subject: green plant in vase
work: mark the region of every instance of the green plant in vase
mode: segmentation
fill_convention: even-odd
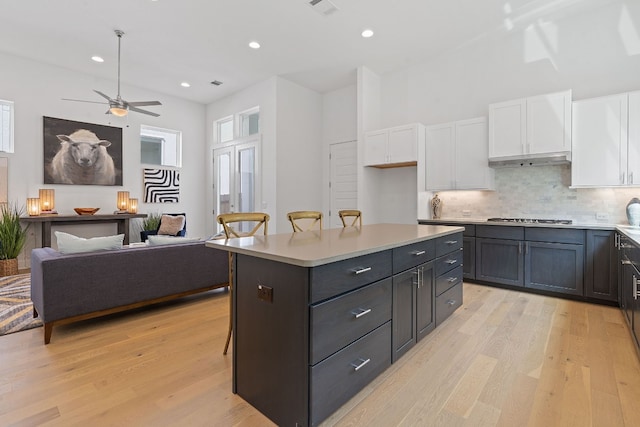
[[[0,205],[0,276],[5,276],[18,274],[18,262],[17,258],[26,244],[28,226],[23,228],[20,219],[23,212],[23,208],[18,208],[15,204],[7,203]]]
[[[146,218],[143,219],[142,224],[142,229],[140,232],[140,237],[142,242],[146,242],[148,235],[155,235],[159,227],[162,215],[156,212],[154,213],[148,213]]]

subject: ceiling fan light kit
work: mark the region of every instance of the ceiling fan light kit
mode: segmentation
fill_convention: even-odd
[[[94,90],[96,93],[106,99],[109,106],[106,114],[111,114],[118,117],[123,117],[127,115],[129,111],[136,112],[156,117],[160,116],[157,113],[142,109],[137,107],[144,106],[150,106],[163,105],[158,101],[147,101],[129,102],[121,98],[120,91],[120,77],[121,55],[121,39],[124,34],[124,32],[120,30],[114,30],[115,33],[118,38],[118,64],[117,87],[117,94],[116,98],[112,98],[105,94],[97,90]],[[63,98],[64,100],[95,103],[95,101],[89,101]]]

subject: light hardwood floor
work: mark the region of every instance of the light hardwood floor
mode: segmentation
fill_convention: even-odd
[[[640,363],[619,309],[481,286],[464,284],[464,306],[401,359],[322,424],[322,426],[640,426]],[[219,291],[145,309],[54,328],[51,345],[43,346],[41,328],[0,337],[0,425],[95,426],[269,426],[273,424],[231,391],[231,354],[222,356],[228,320],[228,293]]]

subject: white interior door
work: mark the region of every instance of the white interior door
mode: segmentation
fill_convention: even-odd
[[[357,209],[357,148],[356,141],[330,144],[330,221],[329,223],[331,228],[343,226],[338,215],[338,211],[344,209]]]

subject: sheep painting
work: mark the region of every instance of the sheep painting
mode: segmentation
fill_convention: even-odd
[[[115,138],[119,146],[114,146],[109,138],[103,139],[97,136],[104,135],[99,125],[93,125],[83,128],[75,127],[71,128],[67,123],[77,123],[56,119],[44,118],[63,122],[64,126],[54,123],[54,127],[45,128],[45,183],[81,185],[121,185],[121,139]],[[117,162],[114,162],[114,158],[110,152],[115,148]],[[117,130],[121,132],[120,128],[107,128]],[[50,157],[47,161],[47,151]],[[120,157],[117,157],[118,150]]]

